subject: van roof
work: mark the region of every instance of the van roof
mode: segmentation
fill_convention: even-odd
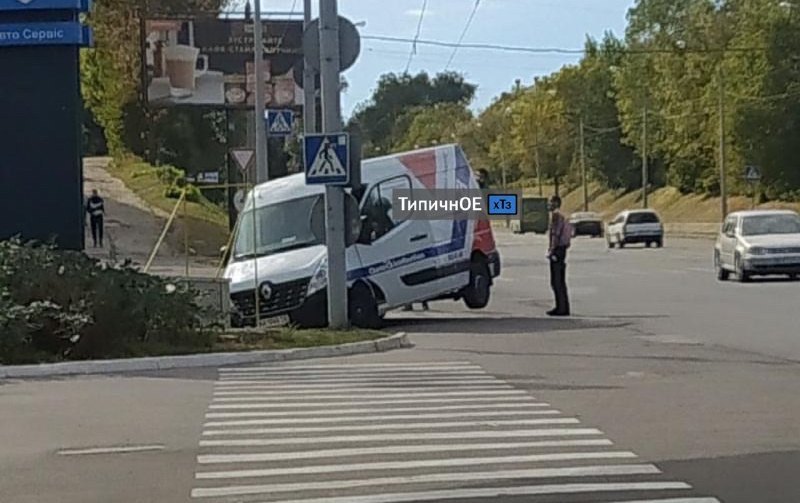
[[[257,206],[261,207],[290,200],[322,194],[326,191],[323,185],[306,185],[304,172],[265,182],[257,186],[255,190],[257,201]],[[405,152],[391,154],[380,157],[363,160],[362,167],[368,170],[372,164],[384,164],[384,160],[433,151],[458,149],[458,144],[446,144]],[[245,206],[249,208],[251,204],[249,197]]]

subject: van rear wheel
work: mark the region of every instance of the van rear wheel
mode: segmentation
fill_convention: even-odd
[[[357,283],[349,292],[348,306],[349,316],[351,324],[359,328],[376,329],[382,325],[382,320],[379,313],[377,301],[371,288],[363,283]]]
[[[470,266],[470,284],[464,289],[463,298],[466,306],[471,309],[480,309],[485,308],[488,304],[490,299],[491,283],[491,279],[487,265],[483,261],[473,260]]]

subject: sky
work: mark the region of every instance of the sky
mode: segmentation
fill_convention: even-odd
[[[600,39],[607,30],[621,37],[624,33],[627,11],[635,0],[481,0],[471,25],[464,38],[464,43],[533,47],[552,47],[566,49],[582,49],[587,35]],[[479,110],[489,105],[492,99],[513,86],[516,79],[521,79],[523,84],[532,82],[534,77],[554,72],[564,65],[575,63],[580,55],[558,54],[527,54],[461,48],[448,69],[464,73],[467,80],[479,86],[473,108]],[[401,73],[406,69],[412,44],[369,40],[362,40],[362,52],[354,66],[344,74],[350,86],[342,99],[343,114],[348,118],[357,104],[369,99],[380,75],[390,72]],[[424,0],[339,0],[340,13],[355,23],[366,22],[359,30],[363,36],[383,36],[413,39],[416,33]],[[420,39],[456,43],[463,31],[476,0],[428,0],[420,31]],[[445,69],[454,49],[418,44],[409,68],[410,73],[425,71],[432,75]],[[290,12],[294,4],[295,12],[302,12],[303,0],[262,0],[263,11]],[[313,0],[315,15],[319,0]]]

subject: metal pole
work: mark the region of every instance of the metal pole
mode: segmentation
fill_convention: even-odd
[[[328,266],[328,316],[330,328],[339,329],[348,327],[345,238],[344,191],[341,187],[327,186],[325,195],[326,199],[326,227]],[[320,63],[322,110],[322,133],[338,133],[342,127],[340,105],[340,65],[339,26],[337,0],[320,0]]]
[[[584,119],[580,118],[580,146],[581,166],[583,190],[583,210],[587,212],[589,208],[588,193],[588,182],[586,166],[585,144],[584,123]]]
[[[726,155],[725,148],[726,144],[725,127],[725,77],[722,62],[720,62],[719,71],[719,139],[720,143],[719,148],[719,156],[721,211],[721,220],[724,220],[728,213],[727,189],[726,178]]]
[[[263,25],[261,15],[261,0],[254,0],[254,45],[255,97],[255,116],[256,146],[255,150],[256,164],[256,180],[255,185],[266,182],[269,178],[267,155],[267,142],[265,118],[265,100],[266,88],[264,80],[264,46]]]
[[[316,115],[316,88],[315,83],[316,77],[316,73],[313,66],[306,59],[304,67],[303,84],[304,98],[303,119],[305,133],[313,133],[317,132]],[[304,29],[307,28],[311,21],[312,0],[304,0]]]
[[[502,186],[504,193],[507,189],[507,170],[506,166],[505,155],[503,156],[502,173]],[[510,228],[510,216],[506,216],[506,221],[505,221],[507,229],[509,226]]]
[[[648,208],[648,196],[649,174],[648,147],[648,111],[646,107],[643,113],[642,162],[642,194],[643,208]]]
[[[184,189],[183,198],[182,208],[183,212],[183,224],[185,263],[185,277],[189,278],[190,274],[189,241],[188,218],[187,211],[187,206],[186,189]]]
[[[538,193],[540,197],[543,197],[543,192],[542,177],[540,161],[539,142],[539,137],[538,124],[535,133],[535,148],[534,152],[535,158]]]

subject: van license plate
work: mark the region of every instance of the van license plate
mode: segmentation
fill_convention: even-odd
[[[288,315],[281,315],[272,317],[265,318],[260,321],[260,326],[269,328],[274,327],[285,326],[289,324],[290,322]]]

